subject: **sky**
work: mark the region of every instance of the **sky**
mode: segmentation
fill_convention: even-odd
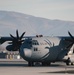
[[[70,21],[74,21],[74,0],[0,0],[0,10],[5,11],[11,11],[18,12],[30,15],[34,15],[33,16],[46,18],[54,20],[55,19],[63,20]]]

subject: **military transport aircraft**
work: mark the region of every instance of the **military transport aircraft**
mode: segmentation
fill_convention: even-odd
[[[2,44],[7,41],[11,41],[7,43],[10,44],[5,48],[9,51],[19,51],[21,57],[27,61],[28,61],[28,65],[31,66],[33,66],[35,62],[39,62],[43,64],[41,65],[50,65],[51,62],[63,61],[67,64],[65,65],[69,65],[70,62],[72,66],[73,64],[74,63],[70,60],[72,53],[73,55],[74,50],[73,46],[74,42],[74,38],[70,32],[68,30],[69,37],[53,37],[40,35],[24,37],[25,32],[23,32],[21,36],[19,36],[18,31],[17,29],[16,32],[16,37],[14,37],[14,36],[10,34],[10,37],[0,37],[0,44]]]

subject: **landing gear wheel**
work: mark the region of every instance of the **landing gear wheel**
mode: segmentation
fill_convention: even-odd
[[[42,66],[46,66],[46,63],[44,62],[42,62]]]
[[[71,62],[71,65],[73,65],[73,62]]]
[[[66,62],[67,67],[69,64],[69,62]]]
[[[70,65],[69,64],[71,61],[69,57],[66,61],[66,65]]]
[[[51,62],[47,63],[47,66],[50,66],[51,63],[49,63]]]
[[[49,62],[50,63],[42,62],[42,66],[50,66],[51,63]]]
[[[34,62],[28,62],[28,66],[34,66]]]

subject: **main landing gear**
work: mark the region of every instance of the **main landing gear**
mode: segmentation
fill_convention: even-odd
[[[47,62],[42,62],[42,66],[50,66],[51,63],[50,62],[46,63]]]
[[[70,62],[72,66],[73,65],[73,61],[72,63],[69,57],[65,62],[66,62],[66,65],[70,65]]]
[[[34,62],[28,62],[28,66],[34,66]]]
[[[40,62],[34,62],[30,61],[29,63],[28,61],[28,66],[31,66],[40,65]],[[50,62],[46,63],[48,62],[41,62],[42,66],[50,66],[51,63]]]

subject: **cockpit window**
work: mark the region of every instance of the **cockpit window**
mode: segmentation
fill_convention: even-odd
[[[35,45],[39,45],[38,41],[36,40],[32,40],[32,44]]]
[[[36,40],[32,40],[29,39],[25,40],[26,43],[30,45],[39,45],[38,41]]]

